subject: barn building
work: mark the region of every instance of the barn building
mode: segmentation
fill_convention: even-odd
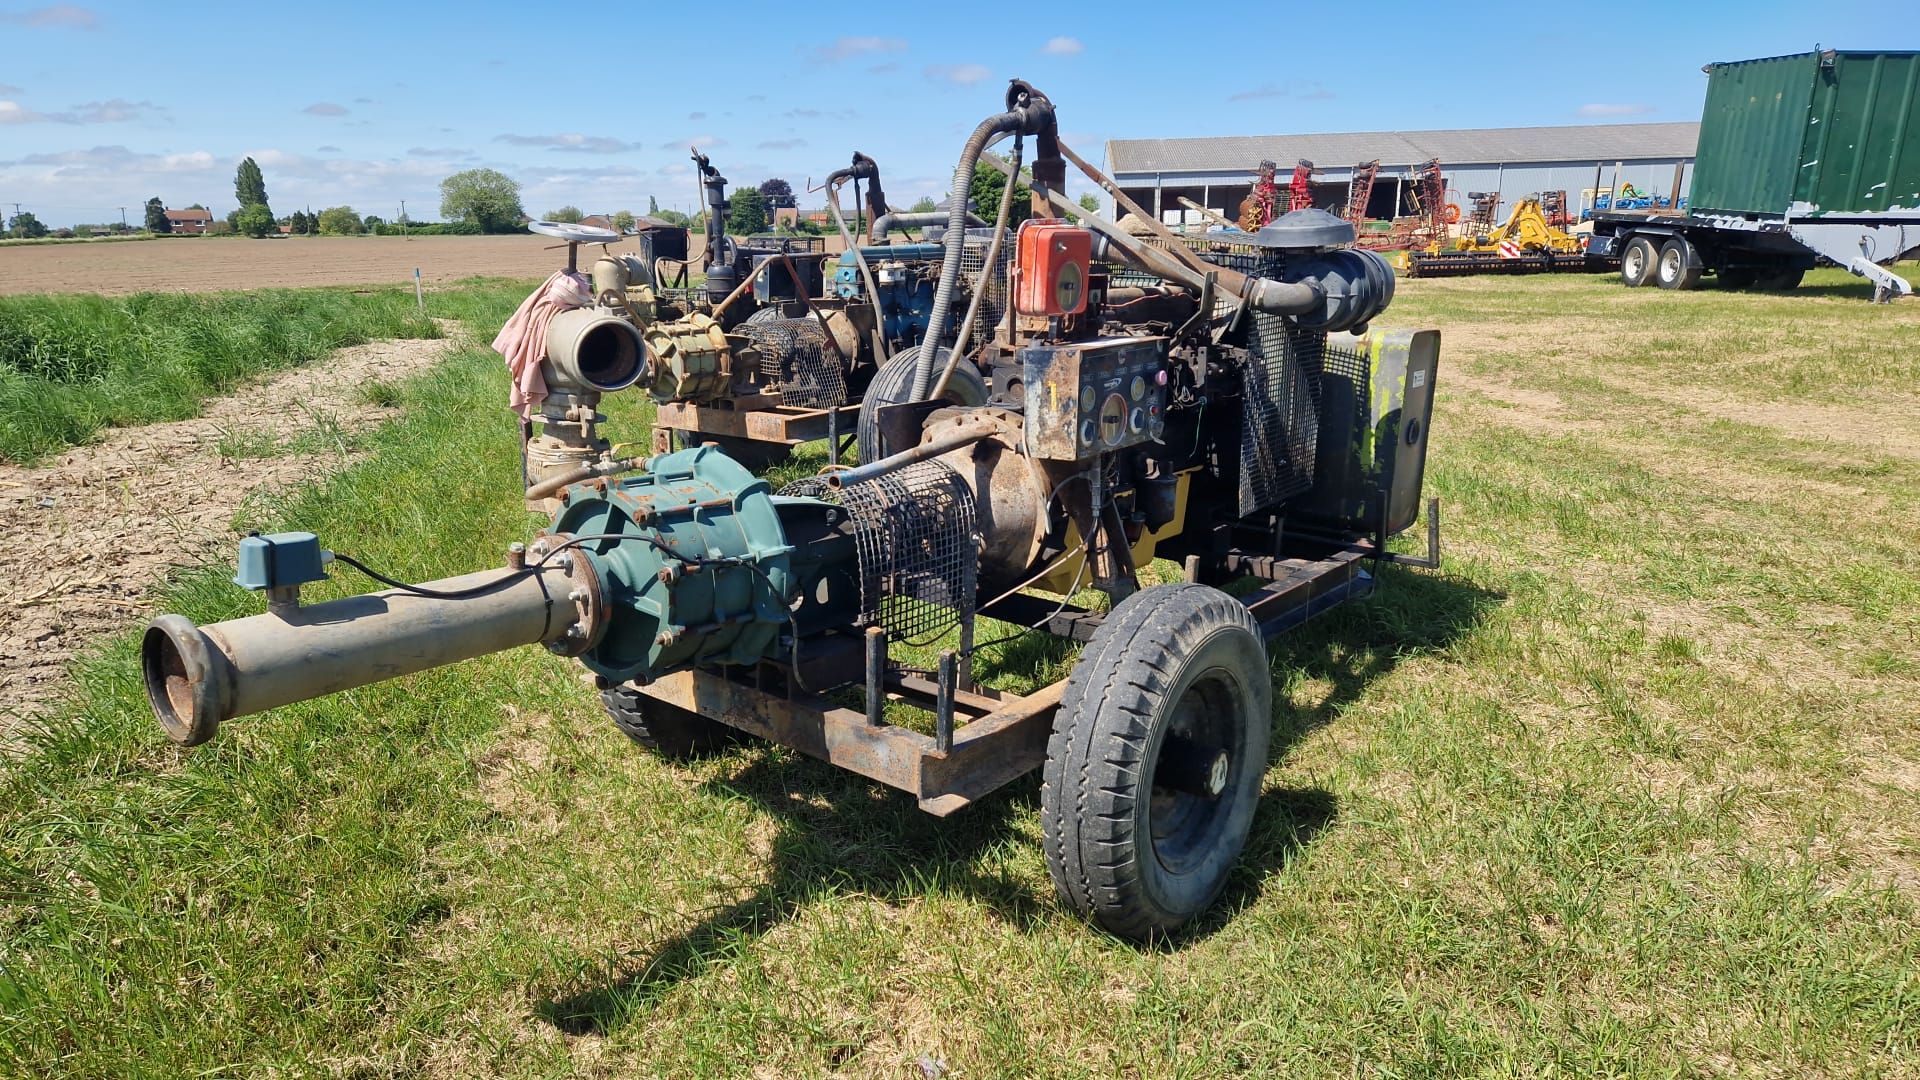
[[[1565,191],[1569,209],[1576,214],[1592,205],[1597,188],[1602,194],[1629,183],[1640,192],[1669,197],[1676,187],[1685,195],[1698,135],[1698,122],[1677,122],[1451,130],[1114,140],[1106,144],[1107,171],[1130,198],[1171,225],[1204,226],[1206,217],[1184,205],[1183,197],[1232,218],[1248,195],[1261,160],[1274,161],[1283,195],[1297,161],[1312,161],[1314,205],[1335,210],[1345,206],[1355,165],[1377,159],[1380,165],[1366,216],[1378,219],[1412,213],[1412,173],[1417,164],[1439,159],[1451,202],[1468,209],[1472,192],[1500,191],[1499,219],[1504,217],[1517,199],[1539,191]]]

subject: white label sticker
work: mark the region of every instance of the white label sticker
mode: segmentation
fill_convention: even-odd
[[[1411,388],[1417,389],[1423,387],[1426,381],[1426,371],[1423,369],[1417,369],[1410,373],[1409,383]]]

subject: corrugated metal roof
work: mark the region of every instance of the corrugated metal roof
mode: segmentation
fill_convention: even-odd
[[[1581,162],[1693,156],[1699,132],[1698,122],[1674,122],[1392,132],[1335,133],[1166,139],[1110,140],[1106,148],[1109,173],[1251,171],[1262,160],[1273,160],[1285,170],[1302,157],[1324,167],[1341,167],[1377,158],[1385,166],[1410,166],[1436,157],[1445,165],[1576,161]]]

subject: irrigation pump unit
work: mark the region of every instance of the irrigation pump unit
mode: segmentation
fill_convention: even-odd
[[[864,459],[777,490],[711,444],[667,452],[558,487],[551,524],[494,570],[303,607],[297,589],[329,563],[360,565],[304,536],[254,538],[245,582],[276,598],[269,612],[207,627],[164,615],[148,631],[141,654],[153,709],[176,742],[200,743],[233,717],[518,645],[538,644],[588,667],[614,720],[636,740],[668,756],[700,753],[741,732],[790,746],[911,794],[925,811],[947,816],[1038,768],[1047,863],[1063,903],[1117,935],[1142,939],[1177,931],[1221,891],[1249,833],[1267,764],[1274,698],[1265,641],[1340,602],[1369,593],[1381,562],[1438,565],[1437,507],[1427,506],[1427,553],[1389,554],[1386,540],[1414,525],[1419,512],[1439,335],[1368,328],[1392,300],[1393,274],[1378,256],[1351,248],[1352,226],[1315,210],[1293,211],[1230,246],[1129,235],[1064,197],[1068,161],[1111,190],[1110,182],[1058,140],[1052,103],[1028,84],[1013,83],[1004,109],[980,124],[955,170],[955,203],[996,140],[1031,146],[1033,199],[1056,216],[989,240],[1013,250],[1008,311],[974,336],[938,315],[939,297],[957,310],[968,245],[952,232],[941,250],[925,335],[881,370],[863,413]],[[1022,695],[976,681],[973,658],[1011,628],[1085,643],[1068,678]],[[980,401],[956,403],[940,392],[959,378],[981,388]],[[907,648],[928,649],[925,669],[905,664]]]

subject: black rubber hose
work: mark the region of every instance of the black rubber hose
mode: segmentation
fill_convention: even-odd
[[[909,401],[923,401],[933,385],[939,343],[943,338],[959,278],[965,239],[965,222],[974,169],[986,147],[996,136],[1016,132],[1039,136],[1043,150],[1057,145],[1054,110],[1048,98],[1036,89],[1017,80],[1009,87],[1007,111],[983,120],[968,139],[955,169],[949,207],[941,274],[932,303],[928,327],[921,341]]]

